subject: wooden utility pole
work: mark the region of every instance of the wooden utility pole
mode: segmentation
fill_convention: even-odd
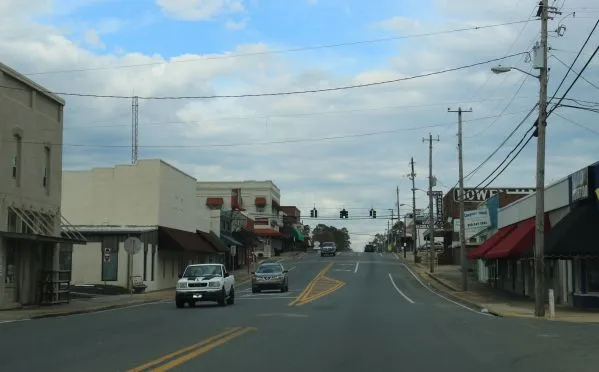
[[[462,289],[466,292],[468,289],[468,265],[466,251],[465,223],[464,210],[464,185],[463,162],[463,152],[462,129],[462,112],[472,112],[472,109],[464,110],[459,106],[458,110],[454,110],[448,109],[448,112],[458,112],[458,151],[459,173],[459,207],[460,233],[460,250],[462,274]]]
[[[418,252],[417,241],[418,233],[416,223],[416,201],[415,192],[416,194],[415,181],[416,174],[414,171],[414,161],[412,156],[410,163],[411,168],[411,172],[408,176],[412,183],[412,207],[413,215],[412,213],[413,227],[413,246],[414,262],[417,263],[417,256]]]
[[[545,287],[544,256],[544,192],[545,170],[545,150],[547,106],[547,99],[548,71],[547,67],[548,59],[548,27],[549,9],[548,0],[542,0],[540,4],[541,26],[541,40],[542,66],[540,66],[540,84],[539,113],[537,125],[537,148],[536,165],[537,169],[536,176],[536,220],[534,261],[535,281],[535,316],[540,317],[544,317],[545,313],[545,303],[544,299]]]
[[[433,151],[433,141],[439,141],[439,138],[434,139],[430,133],[428,138],[423,138],[423,142],[429,142],[429,189],[428,193],[429,199],[429,240],[430,272],[434,274],[435,266],[435,257],[434,234],[435,231],[434,226],[434,215],[433,198],[433,194],[432,190],[434,185],[433,173],[432,171],[433,163],[432,159]]]

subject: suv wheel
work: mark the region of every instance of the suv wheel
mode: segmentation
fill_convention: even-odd
[[[221,306],[226,306],[227,302],[227,298],[225,288],[224,290],[224,286],[221,292],[220,299],[219,297],[218,304]]]

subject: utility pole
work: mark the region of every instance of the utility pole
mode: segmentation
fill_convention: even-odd
[[[397,185],[396,189],[397,203],[397,208],[398,222],[401,221],[400,207],[399,194],[399,188]],[[405,222],[402,228],[401,232],[402,231],[400,239],[400,245],[403,249],[404,257],[405,260],[407,254],[405,249],[402,244],[402,237],[405,242]]]
[[[462,274],[462,289],[466,292],[468,289],[468,265],[466,251],[465,224],[464,209],[464,185],[463,162],[463,153],[462,130],[462,114],[465,112],[472,112],[472,109],[467,110],[463,110],[460,106],[457,111],[455,110],[448,109],[448,112],[458,112],[458,151],[459,173],[459,207],[460,233],[460,250]]]
[[[132,130],[131,139],[132,143],[131,144],[131,160],[132,164],[136,164],[138,157],[138,119],[139,109],[138,96],[134,96],[132,99],[132,123],[131,132]]]
[[[414,161],[412,156],[410,163],[411,168],[411,172],[408,176],[412,183],[412,207],[413,215],[412,213],[413,225],[413,246],[414,262],[417,263],[417,256],[418,252],[417,250],[418,248],[416,243],[418,234],[417,230],[416,221],[416,201],[415,192],[416,194],[415,181],[416,174],[414,171]]]
[[[540,317],[544,317],[545,313],[545,306],[544,295],[545,291],[544,264],[544,192],[545,170],[545,146],[547,107],[548,63],[548,25],[549,11],[548,0],[542,0],[540,4],[541,26],[541,31],[542,65],[540,69],[540,84],[539,113],[537,125],[537,130],[538,136],[537,141],[536,207],[536,221],[534,262],[535,272],[535,316]]]
[[[434,274],[435,262],[435,258],[434,235],[435,230],[434,227],[434,215],[433,198],[433,194],[432,190],[434,181],[432,169],[433,141],[439,141],[439,138],[433,139],[432,134],[429,133],[429,138],[423,138],[423,142],[429,142],[429,190],[428,194],[429,198],[429,240],[430,272]]]

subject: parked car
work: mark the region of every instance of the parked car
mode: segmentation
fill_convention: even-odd
[[[255,272],[252,272],[252,292],[257,293],[262,290],[277,289],[283,292],[288,292],[288,270],[285,269],[282,264],[275,262],[266,262],[268,263],[263,263],[258,266]]]
[[[186,302],[190,306],[195,306],[196,302],[213,301],[222,306],[229,304],[234,304],[235,296],[235,276],[227,272],[225,266],[221,264],[195,264],[187,266],[184,272],[179,275],[179,279],[177,283],[175,300],[177,308],[183,308]]]

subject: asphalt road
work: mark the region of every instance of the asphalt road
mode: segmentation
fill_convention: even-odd
[[[38,370],[68,372],[166,370],[189,371],[209,370],[234,372],[307,371],[382,372],[399,370],[464,372],[563,371],[599,371],[599,328],[594,325],[494,317],[453,303],[428,290],[408,270],[396,256],[371,253],[349,253],[327,259],[312,255],[283,263],[290,270],[290,292],[254,294],[246,287],[238,287],[236,304],[222,308],[208,304],[193,308],[178,309],[170,302],[68,317],[0,324],[0,370],[13,372]]]

